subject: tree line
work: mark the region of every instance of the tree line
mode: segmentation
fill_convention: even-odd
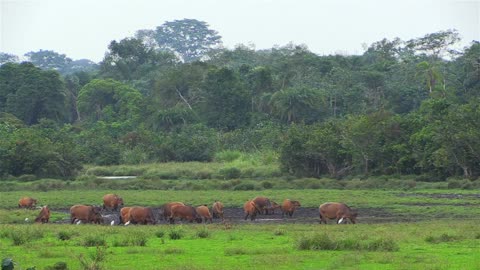
[[[17,57],[0,52],[0,176],[30,174],[52,177],[71,177],[85,164],[107,165],[175,161],[211,161],[216,152],[224,150],[257,151],[279,151],[281,167],[285,173],[299,176],[340,178],[350,175],[414,174],[440,180],[452,176],[475,178],[480,174],[480,111],[478,106],[480,91],[480,44],[477,40],[461,50],[455,47],[461,39],[455,30],[440,31],[406,41],[384,39],[369,45],[361,55],[316,55],[304,45],[289,44],[258,51],[252,45],[237,45],[233,50],[221,47],[221,36],[204,22],[186,19],[166,23],[154,29],[139,30],[134,36],[111,42],[104,58],[98,65],[88,60],[74,61],[54,51],[29,52],[29,62],[19,62]]]

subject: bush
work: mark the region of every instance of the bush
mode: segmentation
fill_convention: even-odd
[[[94,235],[87,235],[83,240],[82,245],[86,247],[102,246],[106,246],[106,241],[102,236]]]
[[[181,254],[185,253],[185,250],[181,248],[175,247],[168,247],[170,248],[166,248],[164,252],[166,254]]]
[[[240,151],[230,150],[224,150],[226,151],[217,152],[214,157],[214,160],[217,162],[231,162],[237,159],[241,156],[241,152]]]
[[[60,240],[64,241],[66,240],[70,240],[73,236],[74,234],[78,234],[71,231],[59,231],[57,234],[57,238]]]
[[[240,190],[255,190],[255,185],[252,183],[241,183],[237,185],[232,189],[237,191]]]
[[[219,175],[220,173],[221,178],[226,179],[235,179],[240,178],[241,174],[241,170],[235,167],[226,167],[228,168],[223,168],[219,170]]]
[[[184,233],[182,230],[178,229],[174,229],[170,231],[168,235],[171,240],[178,240],[182,238]]]
[[[336,240],[331,238],[326,234],[318,234],[308,237],[304,236],[298,239],[296,245],[298,250],[347,250],[370,251],[386,251],[390,252],[399,250],[398,244],[392,240],[388,239],[355,239],[357,238],[338,239]]]
[[[196,236],[200,238],[208,238],[210,236],[210,232],[207,230],[209,229],[203,228],[201,229],[196,232]]]
[[[426,242],[431,243],[435,243],[450,242],[455,241],[460,239],[460,236],[450,235],[446,233],[444,233],[438,236],[427,236],[425,239]]]
[[[261,186],[265,189],[269,189],[273,188],[274,184],[268,181],[263,181],[261,184]]]
[[[18,180],[21,182],[28,182],[35,181],[37,179],[35,175],[29,174],[25,174],[20,176],[19,175]]]
[[[48,270],[68,270],[68,267],[66,262],[58,262],[53,265],[54,266],[49,266],[44,269]]]

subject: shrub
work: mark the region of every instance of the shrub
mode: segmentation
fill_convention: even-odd
[[[241,183],[237,185],[232,189],[235,190],[255,190],[255,185],[252,183]]]
[[[87,235],[83,240],[82,245],[86,247],[102,246],[106,246],[106,241],[102,236],[94,235]]]
[[[170,248],[166,248],[164,252],[166,254],[180,254],[185,253],[185,250],[181,248],[177,247],[168,247]]]
[[[59,231],[57,234],[57,238],[60,240],[64,241],[66,240],[70,240],[75,233],[71,231]]]
[[[208,238],[210,235],[210,233],[207,228],[203,228],[201,229],[196,232],[196,236],[200,238]]]
[[[35,181],[37,179],[35,175],[29,174],[25,174],[20,176],[19,175],[18,180],[21,182],[28,182]]]
[[[318,234],[308,237],[304,236],[298,239],[296,243],[297,249],[302,250],[346,250],[369,251],[386,251],[390,252],[399,250],[398,244],[390,239],[362,239],[351,238],[343,239],[334,239],[330,238],[327,234]]]
[[[325,234],[317,234],[319,235],[315,235],[312,237],[301,237],[301,238],[297,240],[297,249],[302,250],[332,250],[336,249],[336,246],[334,242]]]
[[[248,254],[247,249],[242,247],[233,247],[231,248],[226,248],[225,251],[224,250],[226,256],[243,255]]]
[[[446,233],[444,233],[438,236],[433,236],[431,235],[426,237],[425,240],[426,242],[431,243],[435,243],[450,242],[455,241],[460,239],[460,237],[458,236],[450,235]]]
[[[241,174],[241,170],[235,167],[226,167],[228,168],[223,168],[219,170],[219,174],[221,178],[226,179],[235,179],[240,178]]]
[[[163,231],[158,231],[154,234],[159,238],[162,238],[165,234],[165,232]]]
[[[262,187],[266,189],[270,189],[273,188],[274,184],[268,181],[263,181],[261,184]]]
[[[184,233],[182,230],[178,229],[174,229],[170,231],[168,235],[171,240],[177,240],[182,238]]]
[[[25,228],[16,229],[9,231],[7,236],[13,241],[13,245],[18,246],[25,244],[34,240],[43,238],[43,231],[36,229],[29,227],[31,228]]]
[[[48,270],[68,270],[68,268],[67,263],[63,262],[58,262],[53,265],[54,266],[49,266],[44,269]]]
[[[82,269],[87,270],[99,270],[103,269],[103,268],[102,264],[106,257],[106,253],[107,247],[103,246],[104,247],[97,246],[96,251],[95,253],[91,254],[87,257],[86,258],[84,254],[80,254],[78,257]]]
[[[241,156],[241,152],[240,151],[232,150],[224,150],[226,151],[222,151],[215,153],[214,158],[215,161],[218,162],[231,162],[237,159]]]
[[[141,234],[135,233],[137,234],[128,234],[114,240],[113,245],[113,246],[117,247],[132,246],[146,246],[148,239],[145,234]]]

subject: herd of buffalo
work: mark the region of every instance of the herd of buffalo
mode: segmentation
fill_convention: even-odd
[[[124,207],[124,203],[122,198],[115,194],[106,194],[103,198],[103,207],[91,205],[75,205],[70,208],[70,220],[71,224],[91,223],[96,224],[104,224],[104,219],[100,211],[105,210],[113,212],[119,212],[120,224],[155,224],[156,220],[153,209],[149,207]],[[207,205],[203,205],[195,207],[179,202],[173,202],[167,203],[161,206],[158,213],[161,221],[162,219],[174,225],[176,219],[191,222],[212,222],[213,218],[219,218],[224,220],[224,207],[221,202],[215,201],[210,210]],[[300,202],[295,200],[285,199],[282,204],[278,204],[266,197],[259,196],[246,202],[243,207],[244,215],[244,219],[250,218],[253,222],[258,214],[273,214],[277,208],[282,212],[282,217],[286,216],[292,217],[296,209],[301,206]],[[327,219],[336,219],[336,224],[346,224],[348,219],[354,225],[358,214],[344,203],[329,202],[319,205],[319,211],[320,223],[327,223]],[[34,222],[40,223],[49,223],[50,211],[47,206],[43,206]],[[23,208],[35,208],[37,203],[36,199],[29,197],[24,197],[19,200],[18,207]],[[112,219],[111,226],[116,223]]]

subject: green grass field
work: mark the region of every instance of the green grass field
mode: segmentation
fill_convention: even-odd
[[[65,269],[60,267],[63,262],[71,269],[449,269],[480,269],[480,196],[478,191],[454,189],[447,190],[433,189],[401,190],[275,189],[241,191],[221,190],[90,190],[86,188],[81,190],[21,191],[0,192],[0,259],[11,258],[17,263],[16,269],[26,269],[35,265],[37,269]],[[101,204],[103,194],[115,192],[124,198],[126,206],[136,205],[157,207],[168,201],[182,201],[191,205],[210,204],[215,200],[220,200],[229,208],[240,208],[245,201],[259,195],[264,195],[278,202],[286,198],[299,200],[304,208],[318,207],[321,203],[329,201],[342,201],[359,211],[359,223],[354,225],[321,225],[299,221],[274,223],[250,222],[215,223],[206,225],[187,224],[144,226],[120,226],[49,224],[26,224],[24,218],[34,219],[39,210],[17,209],[18,199],[23,196],[31,196],[39,200],[39,205],[48,205],[54,209],[66,209],[75,204]],[[388,222],[362,223],[362,217],[373,212],[387,212],[391,217]],[[51,222],[66,220],[69,216],[64,212],[53,211]]]
[[[34,265],[39,269],[52,269],[56,263],[63,262],[71,269],[94,269],[95,264],[106,269],[450,269],[480,269],[480,228],[475,221],[442,220],[433,222],[386,224],[328,225],[264,225],[254,224],[234,225],[227,227],[221,224],[199,225],[173,225],[114,227],[86,225],[82,226],[68,225],[0,225],[0,254],[4,257],[13,258],[23,270]]]

